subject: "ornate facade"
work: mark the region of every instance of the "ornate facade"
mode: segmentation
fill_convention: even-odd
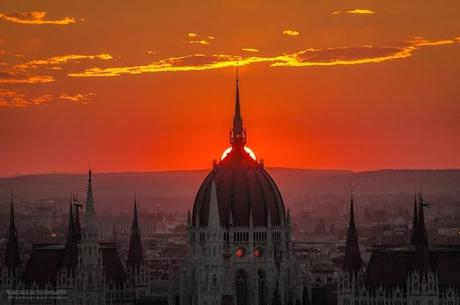
[[[343,270],[339,278],[338,289],[338,305],[460,305],[460,246],[429,246],[424,217],[424,202],[421,195],[414,201],[414,211],[412,232],[409,244],[395,247],[382,247],[374,250],[366,267],[360,257],[357,232],[355,225],[352,200],[350,210],[350,222],[348,230],[347,242]]]
[[[189,211],[187,229],[188,252],[183,265],[174,276],[170,288],[170,304],[183,305],[251,305],[280,304],[307,304],[305,286],[304,272],[298,268],[291,254],[291,222],[289,211],[286,212],[281,195],[275,183],[265,169],[262,162],[257,162],[251,150],[246,147],[246,130],[243,126],[240,108],[239,90],[237,79],[236,90],[235,112],[230,137],[231,148],[227,149],[220,163],[214,162],[214,167],[202,184],[197,194],[192,212]]]
[[[35,302],[42,304],[85,305],[118,304],[135,304],[140,301],[148,299],[148,276],[144,260],[137,216],[137,208],[135,200],[128,258],[126,264],[122,264],[115,243],[100,242],[94,203],[90,170],[89,177],[86,204],[84,218],[84,225],[80,229],[79,210],[80,205],[75,205],[72,200],[69,207],[69,218],[65,244],[35,244],[25,265],[21,263],[15,224],[13,201],[11,203],[10,221],[4,260],[0,273],[0,304],[28,304]],[[34,295],[11,298],[11,292],[34,293]]]

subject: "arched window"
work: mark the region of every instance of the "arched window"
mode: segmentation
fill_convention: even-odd
[[[236,275],[236,297],[237,305],[248,305],[247,300],[248,289],[247,284],[248,279],[247,272],[243,270],[239,270]]]
[[[264,289],[265,285],[265,275],[263,271],[261,270],[260,270],[257,272],[258,276],[258,293],[259,305],[264,305],[265,293]]]

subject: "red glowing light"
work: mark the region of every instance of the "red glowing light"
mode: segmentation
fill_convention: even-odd
[[[235,253],[237,257],[241,257],[245,256],[245,249],[241,247],[240,247],[236,249],[236,253]]]
[[[254,251],[254,256],[257,257],[261,257],[263,254],[263,252],[261,248],[257,247]]]

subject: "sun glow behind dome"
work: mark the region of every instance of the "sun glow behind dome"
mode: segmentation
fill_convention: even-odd
[[[252,159],[256,160],[256,156],[254,152],[248,147],[245,146],[244,149],[250,156]],[[222,160],[232,151],[232,147],[228,147],[223,153],[221,157],[221,161]]]

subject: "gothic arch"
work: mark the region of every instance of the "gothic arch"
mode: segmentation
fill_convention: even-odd
[[[258,304],[260,305],[264,305],[265,297],[265,284],[266,278],[265,273],[264,271],[259,269],[257,272],[258,280],[258,297],[259,301]]]
[[[248,300],[248,274],[245,270],[241,269],[237,271],[236,276],[236,305],[249,305]]]

